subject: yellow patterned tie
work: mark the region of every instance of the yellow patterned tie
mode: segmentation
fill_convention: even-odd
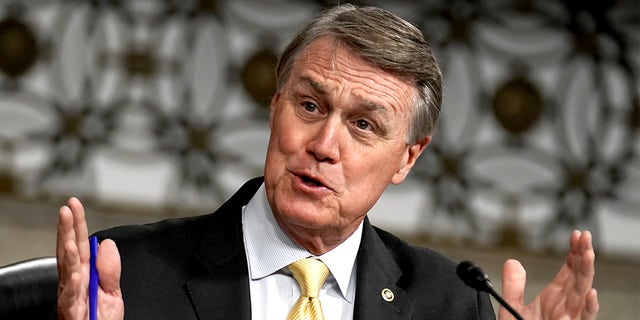
[[[321,288],[326,279],[329,274],[329,270],[323,262],[314,258],[305,258],[297,261],[289,265],[289,269],[300,286],[301,295],[296,302],[287,316],[287,320],[324,320],[324,318],[318,295]]]

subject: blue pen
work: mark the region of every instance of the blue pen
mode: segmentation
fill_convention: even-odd
[[[96,236],[92,236],[89,238],[90,248],[90,268],[89,291],[89,320],[97,320],[98,291],[99,283],[99,278],[98,271],[96,267],[96,262],[98,246],[98,240]]]

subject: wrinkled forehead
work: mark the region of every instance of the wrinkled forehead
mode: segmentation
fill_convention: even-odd
[[[403,96],[409,95],[413,97],[416,90],[412,82],[382,68],[368,60],[336,38],[331,36],[324,36],[313,41],[303,48],[300,53],[296,56],[292,66],[292,69],[288,76],[289,80],[293,77],[300,77],[306,70],[310,70],[326,74],[335,74],[346,80],[359,80],[372,86],[379,85],[386,89],[381,94],[390,94],[394,91]]]
[[[338,94],[335,92],[349,93],[354,102],[365,109],[386,109],[386,112],[391,112],[408,122],[415,99],[415,88],[408,82],[378,67],[355,53],[340,42],[332,38],[321,38],[311,43],[298,56],[289,75],[289,84],[284,86],[291,90],[308,89],[324,95]]]

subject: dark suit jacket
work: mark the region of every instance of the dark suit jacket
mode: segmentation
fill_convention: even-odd
[[[241,211],[263,182],[261,177],[248,182],[213,214],[187,218],[171,219],[147,225],[119,227],[97,233],[100,239],[110,238],[115,241],[121,254],[122,266],[121,284],[125,305],[125,319],[250,319],[250,300],[248,270],[242,235]],[[392,235],[373,226],[365,219],[357,261],[357,276],[354,319],[495,319],[488,295],[466,287],[456,276],[456,264],[430,249],[411,246]],[[385,287],[394,292],[394,299],[387,303],[380,294]]]

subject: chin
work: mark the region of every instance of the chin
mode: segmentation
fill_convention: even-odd
[[[325,227],[333,223],[337,220],[333,211],[327,208],[322,208],[320,209],[308,203],[298,203],[298,205],[290,203],[280,211],[283,219],[289,223],[307,228],[315,229]]]

